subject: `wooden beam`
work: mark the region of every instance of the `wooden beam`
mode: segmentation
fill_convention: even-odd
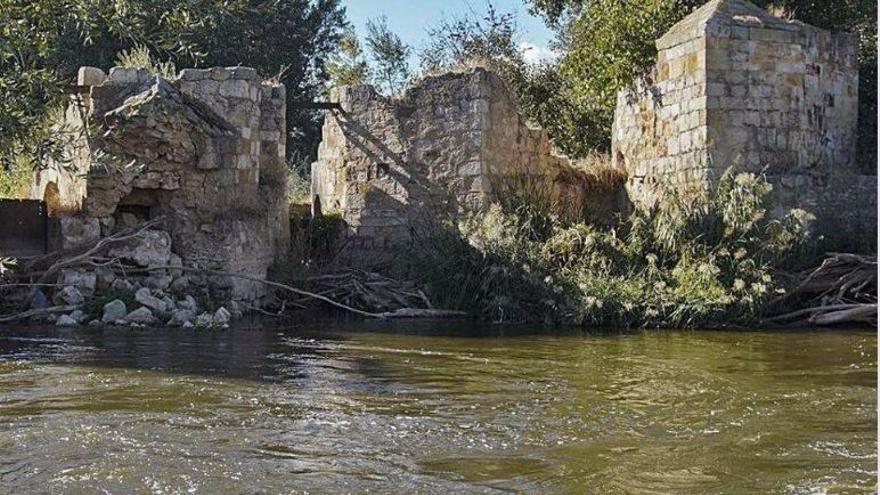
[[[332,110],[339,110],[342,108],[338,102],[326,102],[322,101],[320,102],[295,102],[291,105],[295,108],[311,109]]]

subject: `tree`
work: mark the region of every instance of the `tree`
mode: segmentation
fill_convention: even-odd
[[[328,76],[324,67],[324,59],[335,47],[345,23],[344,12],[338,0],[0,0],[0,158],[6,170],[27,154],[33,162],[40,163],[52,130],[46,119],[49,109],[63,101],[65,87],[71,83],[79,65],[90,65],[107,69],[113,66],[117,55],[140,46],[157,59],[182,67],[241,64],[256,68],[263,77],[277,76],[287,87],[288,152],[312,155],[316,149],[320,131],[320,115],[296,103],[318,98]]]
[[[369,68],[364,58],[362,49],[356,33],[353,27],[349,26],[340,38],[337,50],[328,59],[326,66],[331,85],[336,86],[365,84],[369,77]]]
[[[481,18],[474,16],[441,19],[439,24],[428,29],[429,43],[419,53],[422,70],[426,72],[432,72],[458,65],[466,65],[474,62],[489,65],[505,66],[522,63],[522,56],[516,44],[517,28],[513,13],[500,13],[492,2],[487,2],[485,15]]]
[[[366,42],[371,54],[376,72],[375,77],[379,86],[384,88],[387,93],[392,94],[398,93],[404,86],[411,76],[408,61],[411,48],[406,44],[394,33],[387,27],[387,17],[383,16],[375,20],[368,20],[367,25],[367,32]]]
[[[533,82],[532,92],[540,96],[532,98],[530,111],[536,119],[550,131],[556,143],[568,153],[577,156],[585,154],[594,149],[604,150],[610,146],[610,134],[616,94],[619,89],[630,84],[653,64],[656,56],[654,41],[674,24],[705,2],[701,0],[531,0],[531,10],[541,16],[558,31],[557,49],[563,54],[557,65],[544,71]],[[873,0],[752,0],[760,7],[770,7],[771,3],[791,13],[799,20],[828,29],[853,31],[860,37],[860,91],[859,136],[861,160],[865,163],[876,164],[877,80],[876,21],[877,5]]]

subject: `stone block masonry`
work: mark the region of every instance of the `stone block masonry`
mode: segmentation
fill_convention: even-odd
[[[712,0],[678,23],[656,42],[657,62],[651,73],[632,87],[619,92],[612,135],[612,152],[614,163],[628,172],[627,190],[633,202],[646,208],[654,204],[660,187],[703,189],[712,186],[726,169],[763,173],[786,191],[780,198],[787,206],[798,207],[795,197],[811,198],[803,203],[819,214],[832,213],[825,205],[833,192],[823,190],[827,184],[852,183],[855,190],[875,181],[871,178],[858,178],[855,160],[858,86],[857,39],[851,34],[829,32],[799,22],[780,19],[744,0]],[[862,223],[872,223],[873,212],[864,211]]]
[[[428,234],[431,225],[462,213],[479,211],[503,195],[506,187],[526,187],[578,213],[590,199],[587,175],[572,166],[567,158],[553,153],[546,132],[526,125],[513,99],[496,74],[481,68],[426,78],[413,86],[400,98],[382,97],[370,86],[354,86],[335,89],[330,98],[340,104],[342,110],[326,115],[317,162],[312,165],[312,196],[314,208],[322,212],[339,211],[348,225],[346,259],[358,265],[383,263],[410,243],[415,235]]]
[[[187,266],[231,271],[263,278],[270,264],[286,255],[289,237],[285,153],[285,87],[261,81],[254,69],[241,67],[182,70],[178,77],[170,80],[136,69],[116,67],[106,75],[97,68],[82,67],[78,83],[83,92],[72,97],[61,131],[69,136],[65,164],[52,164],[37,174],[31,196],[48,201],[50,213],[61,217],[63,247],[67,248],[159,216],[165,219],[161,227],[170,236],[173,253]],[[211,289],[224,291],[229,299],[256,300],[264,290],[261,285],[239,279],[211,280]]]

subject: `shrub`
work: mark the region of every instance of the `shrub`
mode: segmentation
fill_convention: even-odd
[[[725,175],[711,194],[684,193],[671,187],[653,211],[633,213],[618,229],[601,229],[582,222],[566,224],[540,210],[522,204],[511,210],[496,204],[483,214],[469,216],[419,246],[415,260],[433,298],[447,307],[468,310],[495,321],[547,321],[599,326],[682,327],[751,323],[760,316],[764,304],[779,289],[774,280],[775,268],[788,260],[805,242],[807,215],[796,211],[781,219],[768,218],[764,204],[771,187],[764,179],[751,174]]]

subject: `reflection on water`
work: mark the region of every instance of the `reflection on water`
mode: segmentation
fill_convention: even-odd
[[[252,327],[219,332],[171,330],[0,330],[0,493],[408,493],[818,493],[868,493],[876,490],[876,334],[861,332],[811,333],[729,333],[687,332],[605,335],[559,334],[415,323],[386,326],[361,323],[286,329]]]

